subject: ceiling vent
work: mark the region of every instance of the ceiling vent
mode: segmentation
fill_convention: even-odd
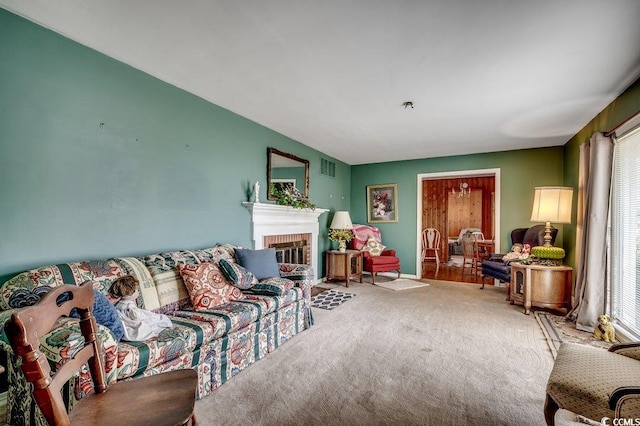
[[[320,171],[321,175],[327,176],[333,178],[335,178],[335,162],[329,160],[324,158],[321,158],[320,165],[321,163]]]

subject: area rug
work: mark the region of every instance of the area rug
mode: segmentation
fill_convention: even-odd
[[[311,298],[312,307],[330,310],[334,309],[355,296],[356,295],[352,293],[348,293],[336,290],[329,290],[321,293]]]
[[[417,281],[409,279],[396,279],[396,280],[384,282],[378,282],[374,285],[381,287],[392,290],[403,290],[421,287],[429,286],[429,284],[424,282]]]
[[[554,315],[546,312],[536,311],[534,315],[544,334],[554,359],[556,358],[558,350],[562,342],[569,342],[585,344],[606,349],[608,349],[612,344],[593,338],[592,333],[575,329],[575,323],[567,319],[563,316]]]

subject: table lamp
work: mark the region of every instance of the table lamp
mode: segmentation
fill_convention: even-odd
[[[348,211],[336,211],[330,226],[329,239],[333,241],[338,241],[339,245],[339,250],[343,252],[346,251],[346,242],[351,240],[353,237],[353,225]]]
[[[567,224],[571,223],[571,215],[573,188],[569,187],[535,187],[534,200],[531,221],[545,222],[544,246],[532,248],[531,254],[538,257],[546,259],[560,259],[564,258],[564,249],[551,246],[551,222],[562,224]]]

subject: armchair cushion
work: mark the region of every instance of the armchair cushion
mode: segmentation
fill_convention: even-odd
[[[594,420],[599,420],[604,417],[615,418],[617,413],[610,407],[609,401],[615,390],[622,387],[637,387],[640,383],[640,361],[608,351],[590,346],[571,343],[562,343],[547,385],[547,394],[556,402],[559,407],[573,412]]]
[[[372,237],[370,237],[366,244],[362,249],[362,250],[367,252],[371,254],[371,256],[380,256],[383,252],[386,247]]]

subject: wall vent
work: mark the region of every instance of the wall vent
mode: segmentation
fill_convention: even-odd
[[[323,175],[330,177],[335,178],[335,162],[329,160],[324,158],[321,158],[321,168],[320,173]]]

